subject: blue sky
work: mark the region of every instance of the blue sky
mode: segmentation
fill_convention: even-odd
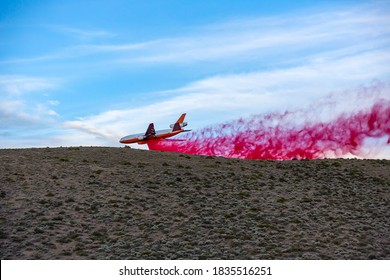
[[[388,84],[390,77],[390,5],[388,1],[184,1],[173,0],[157,1],[5,1],[0,6],[0,147],[31,147],[92,145],[119,146],[118,139],[125,135],[144,131],[149,122],[155,122],[156,129],[164,129],[183,112],[187,112],[189,125],[193,129],[241,117],[303,107],[319,102],[331,94],[340,100],[337,110],[353,110],[351,103],[345,102],[346,90],[372,84],[376,79]],[[387,89],[380,94],[389,99],[390,94]]]

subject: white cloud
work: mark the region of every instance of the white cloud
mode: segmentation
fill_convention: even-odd
[[[289,60],[293,55],[304,51],[308,53],[317,53],[325,48],[329,51],[352,46],[366,50],[370,48],[367,44],[368,39],[376,47],[388,47],[390,31],[390,20],[385,11],[370,10],[366,7],[345,12],[325,12],[310,14],[289,15],[267,18],[232,21],[217,25],[204,27],[194,32],[189,36],[161,39],[137,45],[143,47],[143,51],[134,52],[132,47],[128,53],[124,52],[126,45],[99,46],[102,50],[121,51],[117,62],[122,63],[191,63],[195,62],[216,61],[223,59],[228,59],[235,62],[253,60],[277,61],[282,56]]]
[[[0,103],[0,128],[5,127],[13,126],[17,126],[21,124],[29,124],[33,121],[32,120],[27,113],[23,112],[23,110],[25,107],[25,103],[19,100],[6,100],[2,99]]]
[[[56,84],[52,81],[46,79],[34,77],[23,76],[11,75],[0,75],[0,94],[15,95],[25,94],[25,93],[41,91],[49,89],[56,87]]]
[[[104,138],[111,140],[114,140],[113,134],[110,130],[110,126],[107,125],[107,120],[108,122],[112,119],[108,118],[105,120],[106,124],[104,126],[100,126],[101,122],[97,120],[90,119],[86,121],[68,121],[63,124],[67,128],[71,128],[80,130],[89,134]],[[99,119],[99,116],[97,116],[97,119]],[[99,123],[99,126],[95,125]]]
[[[60,115],[44,104],[31,102],[26,96],[28,94],[38,94],[44,96],[47,91],[59,87],[53,80],[37,77],[6,75],[0,75],[0,96],[1,100],[0,105],[0,128],[2,127],[15,126],[13,127],[32,125],[36,125],[46,123],[51,120],[50,117],[57,117]],[[49,101],[48,106],[53,106],[57,103],[54,101]]]
[[[60,105],[60,102],[57,100],[49,100],[47,103],[52,106],[56,106]]]
[[[37,104],[34,109],[34,110],[39,118],[50,117],[58,117],[60,116],[57,112],[52,109],[48,108],[47,105],[43,104]]]
[[[263,65],[296,63],[302,63],[309,53],[311,59],[314,54],[336,52],[343,50],[349,51],[346,55],[356,54],[362,51],[378,50],[382,49],[387,52],[390,41],[390,19],[386,10],[380,9],[373,4],[350,8],[341,8],[332,11],[308,11],[265,18],[254,18],[228,21],[218,24],[197,27],[187,31],[189,35],[163,38],[158,38],[148,41],[90,44],[85,43],[68,47],[47,55],[43,55],[35,58],[15,59],[6,63],[33,61],[65,59],[94,55],[93,63],[102,62],[106,67],[116,67],[120,64],[141,65],[152,66],[156,64],[184,64],[212,62],[217,61],[232,65],[237,62],[243,62],[250,63],[254,61]],[[109,32],[102,30],[87,30],[58,26],[53,26],[57,30],[90,38],[114,35]],[[90,59],[79,63],[91,63]]]
[[[67,26],[61,25],[48,25],[47,27],[57,32],[61,32],[72,35],[73,36],[81,40],[87,40],[104,37],[102,38],[117,36],[113,33],[105,30],[91,29],[84,29]]]
[[[58,113],[53,110],[50,109],[46,111],[47,115],[57,117],[61,116],[58,114]]]

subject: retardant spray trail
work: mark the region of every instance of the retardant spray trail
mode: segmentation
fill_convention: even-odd
[[[380,100],[368,109],[348,114],[343,114],[330,121],[313,123],[305,120],[300,124],[294,123],[294,112],[287,112],[283,114],[276,113],[239,120],[210,127],[193,132],[187,135],[184,141],[164,141],[152,142],[148,145],[150,150],[155,150],[212,156],[220,156],[232,158],[255,159],[269,159],[286,160],[295,158],[300,159],[306,158],[311,159],[329,157],[340,157],[347,154],[361,155],[364,141],[369,138],[377,138],[388,137],[387,144],[390,144],[390,100]]]

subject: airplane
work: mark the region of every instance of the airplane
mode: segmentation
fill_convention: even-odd
[[[187,132],[192,130],[187,130],[183,129],[188,123],[183,121],[187,113],[183,113],[175,123],[170,125],[170,129],[160,130],[156,131],[153,123],[150,123],[145,133],[135,134],[125,136],[118,141],[123,144],[133,144],[131,143],[146,144],[150,141],[161,141],[165,139],[176,135],[183,132]]]

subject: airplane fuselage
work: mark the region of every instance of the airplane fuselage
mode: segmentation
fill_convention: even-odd
[[[150,123],[145,133],[143,134],[136,134],[128,135],[120,139],[119,143],[126,144],[133,144],[131,143],[145,144],[150,141],[160,141],[165,139],[176,135],[180,133],[190,131],[188,130],[184,130],[183,127],[187,126],[187,122],[184,122],[184,119],[187,113],[183,113],[175,123],[170,125],[171,129],[161,130],[156,131],[153,123]]]
[[[120,139],[120,143],[125,144],[133,144],[131,143],[146,144],[148,140],[149,141],[154,140],[160,140],[174,136],[182,132],[186,131],[188,130],[181,130],[173,131],[173,132],[169,129],[165,129],[167,130],[158,130],[155,135],[151,135],[135,134],[126,136]]]

